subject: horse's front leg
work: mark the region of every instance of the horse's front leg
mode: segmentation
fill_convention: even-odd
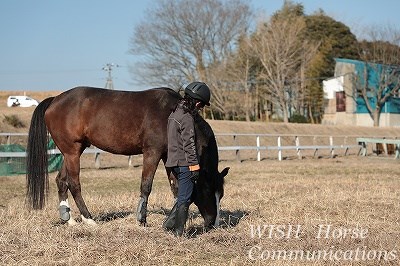
[[[67,173],[67,181],[68,187],[81,214],[82,221],[87,224],[92,225],[96,225],[96,224],[87,208],[82,196],[81,192],[81,188],[79,176],[80,168],[80,155],[72,155],[74,156],[68,155],[70,156],[65,156],[66,169]]]
[[[143,167],[142,174],[140,191],[141,191],[139,202],[137,208],[137,219],[141,225],[146,226],[147,220],[147,208],[148,198],[151,192],[154,177],[158,164],[160,160],[160,156],[151,152],[146,152],[148,153],[143,153]]]

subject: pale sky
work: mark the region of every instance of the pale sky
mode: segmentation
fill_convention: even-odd
[[[0,5],[0,63],[0,90],[27,91],[53,90],[62,91],[81,85],[100,87],[105,87],[107,73],[101,69],[108,63],[115,63],[121,65],[113,70],[114,85],[115,89],[129,90],[141,90],[147,87],[133,84],[132,77],[127,68],[135,62],[136,58],[128,52],[130,47],[129,43],[135,24],[145,20],[144,11],[152,5],[153,1],[117,0],[113,1],[97,0],[34,0],[1,0]],[[324,0],[293,1],[304,5],[306,14],[310,14],[321,8],[327,14],[349,26],[353,32],[358,35],[361,28],[371,25],[400,25],[400,1],[396,0]],[[282,7],[283,0],[249,0],[250,4],[257,15],[264,13],[267,17]]]

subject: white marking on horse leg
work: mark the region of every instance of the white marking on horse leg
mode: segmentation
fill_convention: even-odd
[[[220,196],[218,192],[215,192],[216,201],[217,215],[215,220],[214,227],[219,227],[220,213]]]
[[[68,199],[64,200],[66,201],[61,201],[59,205],[60,206],[65,206],[69,208],[70,207],[68,201]]]
[[[93,226],[97,226],[97,223],[93,220],[94,219],[86,218],[82,215],[81,214],[82,221],[86,224]]]
[[[71,215],[71,217],[67,222],[69,226],[73,226],[77,225],[77,223],[72,217]]]

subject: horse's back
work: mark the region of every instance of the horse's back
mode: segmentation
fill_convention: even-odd
[[[46,124],[57,145],[61,149],[59,145],[75,142],[95,145],[99,148],[116,154],[138,154],[150,145],[152,139],[159,145],[165,141],[156,135],[163,136],[166,129],[167,119],[170,113],[174,109],[179,98],[179,94],[167,88],[152,89],[138,92],[126,91],[116,91],[87,87],[78,87],[63,93],[56,97],[46,112]]]

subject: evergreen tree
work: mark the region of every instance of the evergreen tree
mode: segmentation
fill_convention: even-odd
[[[324,104],[323,99],[322,80],[334,76],[335,62],[334,58],[341,58],[358,59],[357,44],[357,40],[355,36],[346,25],[333,19],[325,14],[323,10],[320,10],[312,15],[306,16],[306,27],[305,38],[309,40],[319,41],[320,44],[317,55],[313,58],[313,62],[307,72],[307,82],[305,97],[305,107],[307,115],[312,123],[318,123],[322,120]]]

